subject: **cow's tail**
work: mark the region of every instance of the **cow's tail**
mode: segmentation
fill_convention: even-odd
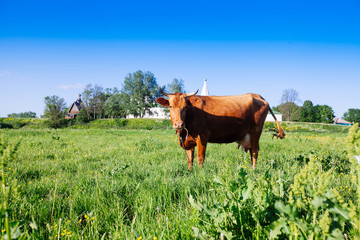
[[[273,138],[274,136],[278,138],[283,139],[285,138],[285,134],[282,128],[281,127],[279,122],[271,109],[269,105],[269,110],[271,114],[275,120],[276,124],[277,124],[277,128],[276,132],[278,133],[274,134],[273,133]]]

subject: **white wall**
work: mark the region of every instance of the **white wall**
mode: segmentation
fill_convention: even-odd
[[[275,120],[271,114],[269,113],[268,113],[266,118],[265,121],[270,122],[275,122]],[[274,114],[278,121],[281,122],[282,120],[282,114]]]
[[[151,118],[166,119],[170,119],[169,113],[164,112],[165,108],[157,107],[153,107],[155,108],[150,108],[151,114],[147,113],[142,117],[145,118]],[[132,115],[128,115],[127,118],[134,118],[134,116]]]

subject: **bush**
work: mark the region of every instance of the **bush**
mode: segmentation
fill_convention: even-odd
[[[254,178],[252,173],[246,173],[241,165],[238,171],[238,176],[236,180],[216,179],[212,180],[219,185],[211,190],[217,193],[215,199],[209,199],[195,200],[196,196],[189,195],[189,202],[196,211],[200,221],[194,228],[194,235],[200,239],[250,239],[349,239],[360,239],[360,165],[353,156],[360,157],[360,130],[357,124],[350,128],[346,141],[349,159],[339,159],[335,155],[326,159],[318,158],[314,153],[307,156],[300,155],[299,160],[302,164],[301,170],[290,179],[284,180],[281,175],[277,178],[270,175],[271,168],[260,174],[264,177]],[[284,124],[284,128],[290,129],[297,125]],[[319,125],[309,125],[310,129],[314,126],[319,129]],[[286,182],[291,183],[290,187]],[[268,129],[270,125],[266,124]]]
[[[109,129],[113,128],[118,129],[134,129],[138,130],[142,129],[146,130],[159,129],[169,129],[171,128],[171,124],[170,120],[154,119],[120,119],[114,118],[116,119],[97,119],[84,124],[71,124],[71,128],[75,128],[82,129],[86,128],[91,129]]]
[[[1,123],[0,121],[0,128],[7,128],[12,129],[13,127],[13,125],[6,123]]]

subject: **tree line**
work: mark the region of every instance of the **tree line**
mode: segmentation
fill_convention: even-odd
[[[112,118],[117,117],[124,118],[130,115],[141,118],[147,113],[151,114],[150,109],[153,107],[157,106],[156,99],[161,96],[159,89],[159,86],[153,73],[149,72],[143,72],[139,70],[133,73],[130,73],[126,76],[121,91],[117,88],[104,88],[98,85],[87,85],[81,95],[84,106],[82,115],[86,115],[88,120],[95,118]],[[161,87],[163,91],[176,92],[184,92],[184,84],[182,79],[175,79],[166,86]]]
[[[99,85],[88,84],[82,92],[81,95],[83,105],[81,111],[76,117],[76,121],[85,122],[98,118],[124,118],[130,115],[137,117],[143,117],[146,113],[150,113],[151,108],[157,106],[156,98],[160,96],[159,86],[153,73],[139,70],[133,73],[129,73],[125,78],[121,90],[116,87],[112,88],[104,88]],[[335,116],[332,107],[325,105],[314,105],[311,100],[305,100],[302,106],[299,105],[300,101],[299,95],[297,91],[293,89],[287,89],[283,91],[280,105],[272,108],[277,111],[283,114],[283,120],[290,121],[313,122],[332,123]],[[52,96],[46,96],[44,100],[45,106],[43,117],[48,118],[51,123],[55,126],[60,126],[64,124],[64,115],[68,112],[69,108],[64,99],[56,95]],[[165,86],[161,86],[162,91],[173,92],[185,92],[184,85],[184,80],[175,78]],[[344,119],[350,122],[360,122],[360,109],[350,109],[342,115]],[[7,114],[13,118],[17,117],[28,118],[35,117],[36,113],[31,112]]]
[[[314,105],[311,100],[305,100],[302,106],[297,105],[300,101],[299,95],[297,91],[293,89],[287,89],[283,91],[280,105],[276,107],[273,107],[273,110],[283,113],[283,120],[290,121],[308,122],[325,123],[332,123],[335,116],[334,112],[331,106],[325,105]],[[352,108],[343,114],[343,119],[352,123],[360,122],[360,109],[352,109]]]
[[[151,114],[150,109],[153,107],[157,106],[156,98],[160,96],[159,86],[153,73],[149,72],[150,71],[144,72],[139,70],[133,73],[129,73],[125,78],[121,89],[115,88],[104,88],[99,85],[88,84],[81,94],[82,103],[82,107],[79,114],[76,117],[76,121],[81,122],[87,122],[93,119],[104,118],[124,118],[130,115],[137,117],[142,117],[147,113]],[[44,101],[45,101],[44,117],[48,118],[54,127],[58,127],[64,124],[64,116],[69,110],[63,98],[56,96],[47,96]],[[174,78],[173,81],[165,86],[161,86],[162,91],[175,92],[185,92],[183,79]]]

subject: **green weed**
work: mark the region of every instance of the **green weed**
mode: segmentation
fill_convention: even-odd
[[[264,239],[272,237],[291,238],[283,228],[277,228],[279,221],[285,217],[286,225],[291,222],[281,210],[280,202],[286,211],[288,205],[295,206],[298,197],[303,203],[308,197],[313,199],[302,208],[298,207],[298,218],[318,212],[315,219],[321,226],[319,236],[338,228],[344,234],[356,237],[355,216],[358,211],[356,174],[350,162],[344,141],[346,132],[329,130],[314,132],[307,130],[288,129],[287,136],[284,140],[273,140],[271,132],[265,131],[260,140],[260,152],[255,171],[251,170],[249,155],[237,149],[237,144],[208,144],[205,166],[201,169],[195,164],[193,172],[188,171],[184,150],[179,147],[177,137],[173,130],[163,129],[164,122],[158,122],[160,129],[144,130],[130,130],[129,123],[118,123],[120,128],[86,129],[31,129],[26,127],[19,129],[2,129],[1,133],[8,142],[8,146],[15,146],[18,138],[22,136],[21,144],[16,152],[16,158],[7,163],[12,175],[6,175],[9,181],[17,179],[17,193],[13,192],[8,202],[9,222],[18,222],[23,237],[37,239],[138,239],[194,239],[195,237],[222,238]],[[328,220],[337,217],[325,203],[317,210],[311,202],[316,196],[305,188],[305,195],[297,195],[292,189],[303,174],[304,169],[309,169],[310,162],[314,162],[315,175],[329,174],[329,188],[337,190],[329,199],[347,213],[349,220],[338,220],[340,228],[328,224]],[[328,197],[326,190],[318,194],[322,199]],[[302,125],[303,129],[320,127]],[[295,203],[290,203],[291,193]],[[138,126],[149,123],[137,122]]]

